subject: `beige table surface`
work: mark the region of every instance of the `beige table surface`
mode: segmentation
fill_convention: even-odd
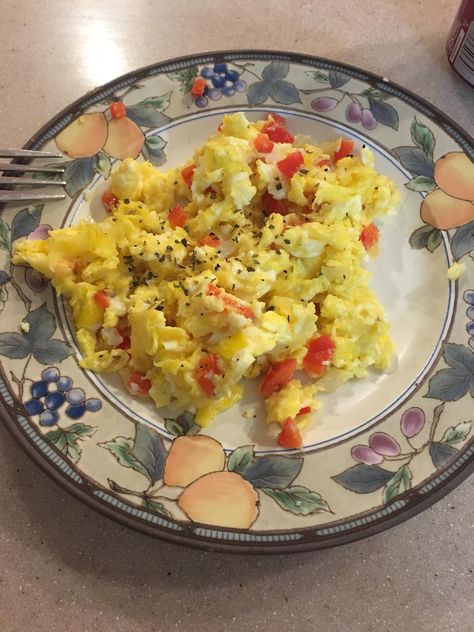
[[[474,499],[472,478],[425,513],[387,532],[341,548],[295,556],[256,557],[209,554],[164,544],[119,526],[82,505],[46,477],[17,446],[0,423],[0,631],[169,631],[222,631],[245,630],[340,632],[374,631],[461,632],[474,630]],[[446,36],[458,4],[457,0],[330,1],[242,0],[237,3],[207,0],[0,0],[0,144],[21,146],[36,129],[64,106],[96,86],[132,69],[174,56],[207,50],[246,47],[281,49],[330,57],[379,73],[415,91],[474,133],[474,93],[451,73],[444,54]]]

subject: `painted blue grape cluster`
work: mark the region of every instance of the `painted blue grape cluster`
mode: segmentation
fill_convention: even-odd
[[[469,320],[468,324],[466,325],[466,329],[470,337],[469,342],[469,346],[474,349],[474,290],[466,290],[463,297],[465,301],[469,306],[466,313]]]
[[[201,70],[200,74],[207,82],[203,95],[196,99],[195,103],[198,107],[203,108],[208,104],[209,100],[217,101],[223,96],[228,97],[232,97],[238,92],[245,92],[247,86],[246,82],[240,79],[239,71],[233,69],[229,69],[227,63],[217,63],[212,67],[205,67]]]
[[[102,408],[102,402],[96,398],[86,398],[83,389],[73,387],[73,380],[67,376],[61,376],[59,370],[55,367],[48,367],[41,372],[41,380],[33,382],[30,388],[31,398],[23,404],[30,417],[38,415],[40,425],[48,427],[56,424],[59,419],[59,409],[66,403],[65,414],[70,418],[76,420],[81,418],[86,411],[96,412]]]

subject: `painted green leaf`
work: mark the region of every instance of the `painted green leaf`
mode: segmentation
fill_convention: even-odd
[[[319,82],[323,83],[327,83],[330,81],[329,80],[328,76],[324,73],[318,70],[313,70],[309,71],[305,71],[305,74],[312,79]]]
[[[0,217],[0,249],[8,251],[10,250],[11,241],[10,240],[10,229],[7,223]]]
[[[155,501],[148,498],[143,501],[143,507],[150,510],[154,511],[162,515],[170,518],[172,517],[170,513],[161,502]]]
[[[166,155],[164,151],[164,147],[168,144],[159,134],[154,136],[148,136],[146,139],[142,148],[142,153],[145,159],[149,161],[156,166],[160,166],[166,162]]]
[[[39,307],[29,312],[23,320],[29,324],[29,331],[20,334],[16,332],[2,332],[0,335],[0,354],[15,359],[25,358],[28,354],[32,353],[36,360],[42,364],[46,364],[60,362],[71,354],[72,350],[67,344],[60,340],[51,340],[51,337],[54,332],[56,326],[54,317],[47,309],[45,303]]]
[[[0,335],[0,355],[2,355],[12,359],[25,359],[31,352],[32,347],[28,340],[23,335],[16,332],[2,332]]]
[[[228,461],[228,470],[242,474],[250,465],[254,459],[254,451],[252,445],[246,445],[248,446],[243,446],[236,449],[230,454]]]
[[[29,324],[29,330],[25,334],[25,338],[33,344],[38,341],[48,341],[52,336],[55,330],[56,325],[54,316],[47,310],[46,305],[44,302],[41,306],[29,312],[23,320]]]
[[[3,311],[8,300],[9,295],[8,291],[5,286],[0,286],[0,312]]]
[[[252,107],[263,104],[267,99],[269,95],[268,92],[268,86],[270,85],[262,81],[257,81],[249,86],[247,92],[247,98],[250,106]]]
[[[303,464],[303,458],[292,458],[280,456],[264,456],[257,459],[248,467],[242,473],[243,478],[250,482],[255,488],[263,488],[282,489],[288,487],[293,481],[299,473]]]
[[[24,208],[17,213],[14,218],[12,224],[11,239],[12,241],[28,235],[40,225],[41,215],[44,205],[39,205],[37,206]]]
[[[139,126],[154,128],[155,127],[159,127],[169,122],[170,118],[161,111],[166,109],[169,105],[172,92],[171,91],[163,95],[154,97],[150,97],[136,104],[127,107],[127,116]]]
[[[392,476],[392,472],[389,471],[376,465],[370,465],[359,463],[333,477],[338,484],[351,491],[358,493],[371,493],[386,485]]]
[[[403,465],[393,476],[388,482],[384,489],[383,496],[383,500],[385,503],[389,502],[394,498],[410,488],[411,487],[412,473],[407,465]]]
[[[37,361],[44,365],[57,363],[61,362],[72,353],[72,348],[62,340],[56,339],[55,339],[35,343],[32,350],[34,356]]]
[[[289,71],[289,65],[287,62],[277,61],[273,61],[265,67],[262,72],[262,79],[266,82],[272,83],[276,81],[284,79],[287,75]]]
[[[180,90],[183,94],[187,94],[190,91],[194,81],[198,73],[198,66],[187,68],[173,72],[167,74],[170,79],[179,83]]]
[[[60,429],[47,433],[47,438],[53,443],[54,443],[59,451],[63,452],[67,446],[67,435]]]
[[[278,489],[262,488],[263,492],[274,500],[285,510],[297,515],[307,515],[323,511],[331,511],[327,502],[317,493],[301,486],[295,486],[284,489]]]
[[[78,461],[82,452],[81,448],[78,444],[79,440],[90,437],[97,429],[82,423],[78,423],[71,426],[51,431],[46,434],[47,439],[54,444],[61,453],[62,453],[74,463]]]
[[[97,428],[91,426],[80,422],[81,423],[76,423],[66,428],[62,429],[67,432],[71,435],[75,435],[82,438],[92,436],[96,432]]]
[[[164,421],[165,426],[166,430],[175,436],[184,436],[184,433],[182,428],[179,423],[177,423],[175,419],[169,418],[165,418]]]
[[[148,147],[155,150],[163,149],[166,147],[167,143],[160,135],[153,135],[147,137],[146,142]]]
[[[422,176],[417,176],[413,178],[406,184],[405,183],[405,187],[411,190],[419,192],[428,192],[433,191],[436,187],[436,183],[432,177]]]
[[[399,116],[397,110],[388,102],[378,100],[368,96],[369,106],[371,111],[377,121],[381,124],[388,126],[395,130],[398,130],[399,124]]]
[[[108,179],[111,169],[111,161],[108,155],[101,151],[94,156],[94,167],[95,171],[104,177],[104,179]]]
[[[72,161],[66,168],[64,174],[64,178],[66,182],[65,189],[67,193],[70,197],[74,197],[77,193],[85,188],[92,181],[95,172],[94,165],[94,160],[91,156],[87,158],[80,158]]]
[[[131,468],[148,478],[148,473],[144,466],[132,455],[131,451],[133,447],[133,438],[118,436],[111,440],[98,445],[110,451],[111,453],[116,459],[120,465]]]
[[[131,453],[145,468],[150,481],[154,483],[162,479],[164,471],[164,467],[166,458],[166,452],[161,437],[158,432],[143,424],[138,424],[136,428],[136,434],[133,447]]]
[[[428,391],[424,397],[438,399],[442,401],[456,401],[465,396],[469,389],[472,382],[466,372],[458,368],[441,369],[430,379]],[[470,388],[474,389],[474,383]]]
[[[409,240],[410,246],[414,249],[422,249],[427,247],[430,236],[434,231],[439,232],[438,230],[429,225],[423,225],[412,233]]]
[[[195,413],[190,411],[186,411],[175,419],[167,418],[164,420],[166,429],[171,433],[176,436],[191,435],[195,435],[199,433],[202,428],[194,422],[195,417]]]
[[[328,75],[328,79],[330,84],[333,89],[338,89],[347,83],[351,78],[344,73],[339,71],[329,71]]]
[[[432,253],[439,247],[442,241],[442,235],[440,230],[436,229],[434,229],[430,234],[428,238],[426,248]]]
[[[2,286],[6,284],[10,279],[10,275],[5,271],[4,270],[0,270],[0,286]]]
[[[420,147],[404,146],[393,148],[393,151],[398,157],[402,165],[414,176],[420,175],[432,178],[434,174],[434,165],[433,161]]]
[[[453,343],[444,343],[443,348],[443,356],[446,363],[450,368],[440,370],[430,379],[429,384],[428,393],[424,396],[444,401],[455,401],[466,395],[469,391],[474,398],[474,353],[468,347]]]
[[[279,80],[268,84],[268,94],[276,103],[286,105],[294,103],[299,103],[301,102],[298,90],[293,83],[287,81]]]
[[[371,87],[364,90],[359,95],[368,98],[370,97],[376,100],[384,100],[389,98],[393,96],[388,93],[376,88]]]
[[[411,137],[414,144],[421,148],[428,157],[433,158],[433,154],[435,143],[435,139],[433,134],[430,129],[418,121],[415,116],[410,128]]]
[[[474,221],[458,228],[452,238],[451,245],[452,254],[456,260],[460,260],[465,255],[471,252],[474,252]]]
[[[429,453],[431,457],[432,461],[434,465],[437,469],[441,468],[449,462],[458,452],[456,448],[446,443],[436,442],[432,442],[429,447]]]
[[[441,441],[442,443],[453,444],[458,443],[464,441],[470,432],[472,425],[472,421],[465,421],[467,422],[462,422],[453,427],[449,427],[442,436]]]

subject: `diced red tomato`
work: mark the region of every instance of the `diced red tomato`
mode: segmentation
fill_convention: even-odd
[[[94,299],[97,305],[103,309],[105,309],[109,306],[110,302],[110,298],[109,297],[103,290],[98,290],[94,295]]]
[[[228,295],[226,295],[223,300],[225,305],[231,310],[234,311],[248,319],[254,319],[254,312],[249,306],[239,302],[238,300]]]
[[[275,123],[268,123],[260,130],[267,135],[271,141],[281,143],[293,143],[295,137],[290,133],[282,126]]]
[[[193,179],[193,175],[197,165],[195,163],[191,163],[191,164],[185,167],[181,170],[181,174],[186,185],[190,188],[192,184]]]
[[[186,223],[188,219],[188,216],[185,210],[181,206],[177,205],[170,212],[168,218],[170,224],[173,229],[177,227],[183,227]]]
[[[211,283],[208,286],[207,294],[209,295],[218,296],[222,294],[223,290],[220,288]]]
[[[291,417],[288,417],[283,424],[282,429],[278,436],[278,444],[286,448],[293,449],[297,449],[302,447],[303,443],[301,435],[294,421]]]
[[[306,407],[302,407],[298,412],[297,416],[304,415],[311,413],[312,409],[311,406],[304,406]]]
[[[286,121],[285,117],[277,113],[272,112],[268,114],[268,118],[273,120],[273,122],[282,127],[286,127]]]
[[[259,133],[255,138],[253,142],[255,148],[257,152],[262,153],[270,153],[274,147],[274,143],[270,140],[266,134]]]
[[[299,151],[294,151],[289,154],[283,159],[277,162],[277,166],[279,170],[286,178],[290,179],[301,167],[304,163],[304,159],[302,153]]]
[[[268,370],[260,385],[260,392],[265,398],[282,389],[292,378],[296,370],[297,363],[296,359],[288,358],[271,366]]]
[[[343,158],[344,158],[353,153],[355,144],[353,140],[347,139],[342,139],[339,149],[334,153],[334,163]]]
[[[124,118],[126,115],[126,108],[124,103],[120,101],[116,102],[112,102],[110,105],[110,110],[112,118]]]
[[[119,201],[118,197],[109,189],[102,194],[102,202],[104,207],[107,212],[111,213],[117,208]]]
[[[202,77],[197,77],[194,81],[194,82],[191,89],[191,94],[196,97],[199,97],[203,95],[205,89],[207,84],[206,80]]]
[[[335,347],[335,344],[329,335],[323,335],[310,341],[307,345],[308,350],[303,361],[303,368],[309,373],[313,375],[321,375],[325,372],[333,355]]]
[[[200,246],[207,246],[216,248],[220,245],[220,241],[219,238],[212,234],[210,234],[202,238],[198,242]]]
[[[229,294],[225,293],[221,288],[219,288],[213,284],[209,284],[208,289],[208,294],[216,296],[222,296],[223,303],[226,309],[236,312],[246,318],[250,319],[254,318],[254,314],[252,309],[247,305],[241,302],[237,299]]]
[[[196,368],[194,376],[202,391],[207,397],[211,397],[215,391],[214,377],[220,373],[218,365],[218,356],[214,354],[208,354],[201,359],[197,368]]]
[[[152,385],[151,381],[138,372],[132,372],[128,377],[127,384],[129,389],[132,394],[147,395]]]
[[[114,348],[125,350],[126,350],[130,349],[131,345],[131,340],[129,336],[123,336],[123,339],[121,343]]]
[[[290,212],[287,200],[276,200],[267,190],[262,196],[262,205],[264,214],[268,216],[272,213],[277,213],[283,215],[288,215]]]
[[[316,166],[321,167],[323,167],[329,164],[329,160],[327,159],[322,159],[316,163]]]
[[[126,350],[130,349],[131,345],[131,341],[130,337],[131,331],[126,318],[122,317],[116,327],[119,334],[122,338],[122,342],[114,347],[118,349]]]
[[[368,250],[374,246],[378,242],[379,236],[379,230],[375,224],[371,223],[370,225],[364,226],[362,230],[359,238],[363,245],[366,250]]]

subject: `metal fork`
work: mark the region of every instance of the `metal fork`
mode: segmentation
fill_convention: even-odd
[[[0,172],[6,173],[11,172],[10,175],[0,176],[0,202],[34,200],[57,200],[66,198],[64,191],[52,193],[48,192],[41,188],[27,188],[32,185],[43,186],[59,185],[63,187],[66,183],[64,180],[46,179],[24,176],[14,175],[13,174],[37,172],[46,174],[60,174],[64,173],[64,168],[60,167],[44,167],[40,165],[9,163],[4,163],[0,162]],[[62,154],[41,151],[23,150],[4,148],[0,148],[0,158],[21,158],[25,159],[42,158],[61,158]],[[29,185],[25,188],[13,189],[17,185]],[[3,188],[6,184],[7,188]]]

